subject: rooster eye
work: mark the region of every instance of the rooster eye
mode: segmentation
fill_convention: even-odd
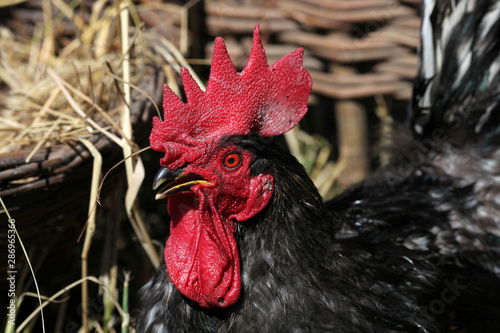
[[[235,168],[240,165],[241,160],[241,156],[237,153],[230,153],[224,157],[224,163],[225,167],[231,168]]]

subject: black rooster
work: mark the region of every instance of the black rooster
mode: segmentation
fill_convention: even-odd
[[[394,162],[375,176],[326,204],[298,161],[269,139],[292,128],[303,117],[311,80],[301,65],[301,49],[285,57],[272,66],[266,66],[257,26],[251,57],[242,73],[237,73],[228,57],[221,39],[216,40],[211,76],[206,93],[200,90],[186,71],[182,72],[188,103],[184,104],[166,87],[165,92],[165,122],[157,120],[151,138],[152,148],[166,153],[154,187],[161,188],[157,198],[169,197],[168,207],[172,220],[165,251],[165,263],[141,292],[142,299],[137,319],[137,332],[500,332],[500,1],[462,0],[424,2],[419,75],[415,83],[409,130],[396,134],[401,150],[394,155]]]

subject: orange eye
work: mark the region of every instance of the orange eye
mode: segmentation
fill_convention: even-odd
[[[240,165],[241,159],[241,158],[239,154],[235,153],[231,153],[227,155],[226,155],[224,159],[224,165],[229,168],[235,168]]]

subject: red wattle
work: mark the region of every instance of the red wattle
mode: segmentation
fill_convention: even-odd
[[[196,302],[201,306],[208,308],[216,306],[225,307],[232,305],[238,300],[241,289],[240,266],[236,242],[234,236],[234,226],[222,221],[211,199],[206,199],[200,191],[196,196],[189,194],[174,195],[169,199],[168,208],[171,218],[170,235],[166,243],[165,254],[165,260],[170,278],[181,293]]]

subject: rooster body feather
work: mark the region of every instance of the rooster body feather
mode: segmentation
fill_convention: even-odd
[[[275,177],[275,191],[270,203],[250,223],[238,225],[236,236],[240,257],[243,291],[240,299],[233,307],[205,309],[183,296],[170,281],[166,268],[162,266],[144,289],[143,313],[138,317],[141,324],[139,331],[158,332],[412,332],[440,332],[452,327],[467,328],[466,332],[494,332],[500,329],[500,286],[497,272],[500,267],[498,238],[484,231],[477,233],[455,228],[454,215],[459,222],[463,218],[472,219],[473,213],[481,205],[471,185],[463,185],[453,177],[426,173],[418,167],[403,181],[391,185],[383,174],[367,183],[352,189],[325,205],[305,171],[293,157],[273,146],[262,146],[257,138],[233,137],[244,148],[259,146],[259,157],[267,162],[269,170]]]

